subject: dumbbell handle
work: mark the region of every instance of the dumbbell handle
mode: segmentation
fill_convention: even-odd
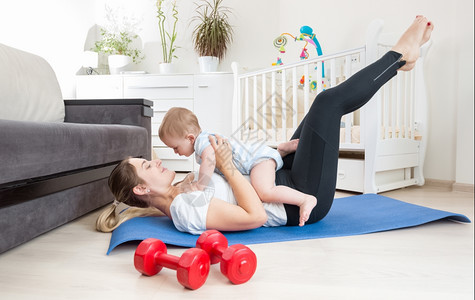
[[[154,257],[154,259],[156,264],[164,267],[170,269],[177,270],[179,263],[179,259],[181,258],[173,255],[162,253],[157,253]]]
[[[217,244],[213,245],[213,247],[211,251],[213,255],[215,255],[222,256],[222,255],[226,250],[228,247],[216,245]]]
[[[222,246],[221,247],[218,243],[214,243],[209,253],[210,257],[215,257],[219,258],[220,261],[224,253],[228,247]],[[216,261],[211,260],[212,264],[213,264],[220,262],[215,260]]]

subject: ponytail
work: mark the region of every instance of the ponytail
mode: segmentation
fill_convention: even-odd
[[[166,215],[159,210],[153,207],[142,208],[136,207],[129,207],[124,210],[120,213],[116,213],[117,205],[113,203],[102,211],[96,221],[96,227],[97,231],[104,232],[111,232],[117,228],[121,224],[126,221],[135,217],[156,216],[163,216]]]

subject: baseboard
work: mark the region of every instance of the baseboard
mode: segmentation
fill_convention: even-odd
[[[429,179],[425,178],[425,185],[428,186],[440,188],[445,189],[451,191],[463,192],[474,193],[474,184],[457,183],[457,182],[449,180]]]
[[[428,186],[446,189],[448,190],[452,190],[454,182],[455,181],[448,180],[430,179],[426,178],[425,181],[425,185]]]
[[[474,184],[470,184],[460,183],[455,182],[454,184],[453,182],[452,189],[454,191],[461,192],[474,193]]]

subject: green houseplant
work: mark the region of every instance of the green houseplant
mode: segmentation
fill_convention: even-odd
[[[139,63],[143,57],[141,55],[141,51],[131,46],[133,40],[137,39],[138,35],[125,31],[117,32],[110,32],[105,29],[101,28],[101,40],[95,42],[95,46],[93,49],[95,52],[108,54],[109,55],[124,55],[130,57],[134,63]]]
[[[141,54],[140,50],[133,46],[134,41],[138,38],[138,35],[134,33],[136,24],[138,22],[124,15],[120,12],[106,6],[106,16],[107,24],[100,31],[101,39],[95,42],[94,47],[90,50],[108,55],[109,69],[111,74],[115,74],[127,70],[132,62],[139,63],[144,58]]]
[[[156,2],[158,23],[161,42],[162,47],[163,63],[167,64],[171,64],[173,58],[178,58],[174,53],[177,48],[175,44],[176,39],[177,35],[176,27],[178,20],[178,11],[176,7],[176,0],[157,0]],[[171,32],[167,29],[168,25],[167,20],[167,15],[171,15],[172,22],[172,26]]]
[[[219,61],[223,59],[233,37],[233,31],[232,27],[229,23],[229,15],[231,12],[229,8],[222,5],[223,0],[203,0],[197,3],[197,7],[198,15],[193,18],[191,22],[199,22],[194,28],[192,35],[194,47],[200,57],[200,68],[202,72],[211,72],[216,71]],[[207,61],[211,63],[211,65],[205,65]]]

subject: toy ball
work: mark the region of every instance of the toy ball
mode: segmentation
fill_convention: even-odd
[[[312,81],[310,84],[310,88],[313,90],[315,90],[317,87],[317,82],[316,81]]]

